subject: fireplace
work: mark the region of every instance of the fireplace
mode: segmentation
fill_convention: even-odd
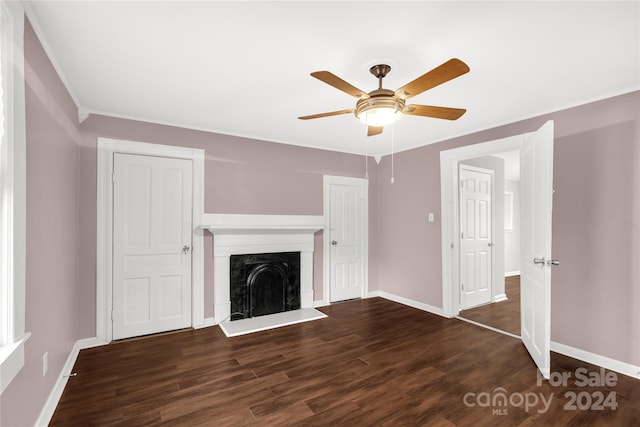
[[[285,253],[272,253],[231,255],[230,260],[230,285],[231,321],[278,313],[294,310],[301,308],[300,299],[300,252],[287,252]]]
[[[233,316],[232,303],[231,278],[232,274],[231,259],[237,255],[298,253],[299,259],[299,309],[313,308],[313,274],[314,234],[324,228],[324,217],[307,215],[256,215],[234,214],[204,214],[201,228],[213,233],[214,279],[214,320],[217,325],[230,319],[238,319],[243,316]],[[284,274],[281,267],[274,266],[261,270],[258,279],[267,281],[276,276]],[[257,319],[265,318],[266,314],[253,315]],[[289,302],[290,308],[296,304]],[[244,308],[238,312],[244,312],[248,309]],[[256,297],[263,298],[259,293]],[[292,313],[297,309],[291,308]]]

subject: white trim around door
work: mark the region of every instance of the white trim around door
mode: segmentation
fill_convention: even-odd
[[[204,230],[198,228],[204,211],[204,150],[192,148],[111,139],[99,137],[97,143],[97,233],[96,256],[96,338],[99,343],[109,343],[112,339],[112,322],[111,318],[112,302],[112,291],[113,193],[112,178],[114,153],[122,153],[193,160],[192,235],[192,328],[204,327]]]
[[[362,198],[362,208],[360,212],[362,216],[361,227],[360,231],[362,238],[359,242],[359,252],[362,256],[358,266],[362,279],[362,290],[361,297],[364,298],[368,296],[368,201],[368,179],[325,175],[323,177],[323,199],[324,221],[325,222],[323,234],[323,290],[322,305],[329,305],[331,301],[331,279],[332,275],[331,266],[331,243],[332,239],[331,232],[331,185],[341,185],[356,186],[360,187]]]

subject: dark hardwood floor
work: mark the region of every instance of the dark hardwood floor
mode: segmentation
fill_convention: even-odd
[[[640,382],[618,374],[616,384],[600,387],[580,387],[573,378],[565,384],[537,383],[536,369],[520,340],[454,319],[447,319],[379,298],[352,301],[321,308],[329,318],[228,339],[218,327],[184,331],[122,342],[81,351],[74,368],[77,376],[71,377],[51,422],[51,426],[240,426],[244,425],[355,426],[466,426],[594,425],[627,426],[640,425]],[[591,410],[565,410],[572,393],[589,393],[579,403],[598,392],[606,396],[614,392],[617,409]],[[598,368],[552,352],[552,372],[573,374],[579,366],[598,373]],[[493,398],[501,392],[507,397],[506,407]],[[540,400],[533,406],[533,397],[551,402],[547,408]]]
[[[505,292],[507,296],[507,300],[501,302],[488,304],[470,309],[461,311],[459,316],[476,322],[520,336],[520,276],[505,277]]]

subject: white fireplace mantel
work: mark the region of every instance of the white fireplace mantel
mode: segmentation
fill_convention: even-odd
[[[203,214],[203,224],[198,227],[207,230],[214,235],[213,247],[214,263],[214,314],[216,325],[228,319],[231,313],[230,298],[230,255],[261,253],[300,252],[300,262],[301,308],[313,308],[313,266],[314,234],[324,228],[324,217],[307,215],[258,215],[236,214]]]
[[[276,233],[287,234],[312,234],[324,228],[324,216],[302,215],[261,215],[239,214],[203,214],[203,225],[199,228],[205,228],[215,235],[222,234],[272,234]]]

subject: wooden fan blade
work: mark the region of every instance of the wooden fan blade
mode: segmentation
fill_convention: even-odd
[[[395,95],[405,99],[412,97],[462,75],[471,70],[464,62],[456,58],[453,58],[421,76],[395,91]]]
[[[317,71],[310,74],[314,77],[344,92],[357,98],[368,97],[368,94],[357,88],[328,71]]]
[[[348,109],[346,110],[342,110],[330,112],[311,115],[298,117],[298,119],[305,120],[313,119],[331,116],[353,113],[354,109]]]
[[[429,117],[450,120],[456,120],[462,116],[466,111],[466,109],[420,105],[412,104],[405,107],[406,108],[403,114]]]
[[[374,126],[368,126],[368,129],[367,136],[372,136],[380,134],[383,132],[383,128],[382,126],[378,127]]]

